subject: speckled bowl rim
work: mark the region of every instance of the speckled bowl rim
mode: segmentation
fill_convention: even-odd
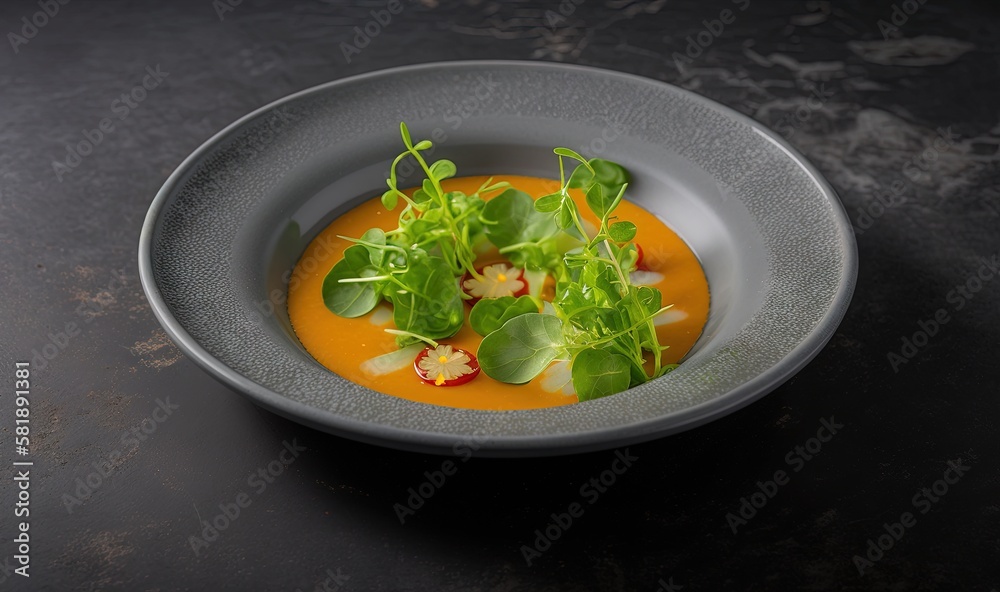
[[[480,447],[475,454],[500,457],[570,454],[609,448],[653,439],[693,428],[733,412],[763,397],[796,373],[817,355],[831,338],[845,313],[854,291],[858,266],[857,246],[848,216],[836,192],[810,162],[782,138],[752,119],[728,107],[689,91],[655,79],[593,67],[545,62],[500,60],[438,62],[403,66],[360,74],[311,87],[286,96],[259,108],[235,121],[211,137],[181,162],[154,197],[143,223],[138,246],[138,267],[141,284],[156,318],[180,349],[199,366],[226,385],[248,396],[258,404],[283,416],[312,427],[363,442],[427,453],[446,454],[465,439],[475,439]],[[837,291],[826,312],[804,339],[780,360],[751,379],[717,397],[677,411],[620,426],[582,432],[521,436],[486,434],[451,434],[408,429],[349,418],[290,399],[245,377],[219,360],[200,345],[184,328],[171,312],[154,279],[152,248],[156,224],[170,198],[192,168],[245,125],[260,116],[306,96],[368,79],[416,70],[471,66],[569,69],[604,76],[615,76],[650,84],[662,85],[735,121],[751,127],[775,144],[813,179],[833,208],[837,234],[843,238],[842,270]]]

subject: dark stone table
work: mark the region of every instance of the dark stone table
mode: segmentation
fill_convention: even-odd
[[[17,575],[19,466],[0,481],[0,590],[479,590],[957,590],[987,592],[1000,588],[999,262],[1000,254],[1000,21],[995,1],[826,2],[569,0],[547,3],[476,1],[329,2],[295,1],[102,2],[18,0],[0,7],[5,44],[0,51],[0,268],[3,276],[0,413],[3,462],[29,461],[30,579]],[[395,510],[449,459],[377,448],[313,431],[259,409],[196,368],[166,337],[147,306],[137,277],[136,244],[145,210],[168,174],[209,136],[245,113],[296,90],[354,74],[410,63],[479,57],[571,62],[621,70],[677,84],[730,106],[777,130],[816,164],[840,193],[856,229],[861,264],[854,302],[830,345],[801,373],[758,403],[705,427],[627,449],[630,466],[603,492],[586,484],[612,466],[616,452],[527,460],[452,459],[456,470],[403,525]],[[30,455],[15,454],[15,362],[30,361]],[[535,539],[556,520],[564,522],[550,546]],[[583,510],[568,525],[567,511],[574,502]]]

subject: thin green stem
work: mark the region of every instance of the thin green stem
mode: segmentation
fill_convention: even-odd
[[[395,329],[384,329],[385,332],[395,335],[415,338],[423,342],[428,344],[432,347],[437,348],[439,345],[437,341],[421,335],[412,332]]]

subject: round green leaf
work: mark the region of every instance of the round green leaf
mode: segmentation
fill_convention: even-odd
[[[630,241],[635,237],[637,230],[636,224],[626,221],[620,221],[611,225],[608,229],[609,234],[613,240],[620,243]]]
[[[545,213],[557,211],[561,207],[562,199],[562,194],[558,193],[551,194],[538,198],[534,203],[534,207],[537,212]]]
[[[572,372],[572,379],[574,388],[580,401],[590,400],[618,393],[627,389],[630,383],[630,363],[627,358],[619,354],[597,349],[586,349],[579,353],[573,361]]]
[[[398,202],[398,196],[395,190],[390,189],[383,193],[381,200],[384,207],[388,210],[393,210],[396,206]]]
[[[526,383],[542,372],[561,352],[564,344],[562,330],[562,322],[554,315],[535,313],[530,313],[514,317],[508,321],[499,329],[486,336],[480,345],[478,352],[479,364],[484,373],[498,381],[515,384]]]

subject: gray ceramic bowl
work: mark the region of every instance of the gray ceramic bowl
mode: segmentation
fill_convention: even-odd
[[[210,139],[179,166],[154,199],[142,229],[139,252],[140,278],[156,316],[183,351],[211,374],[268,409],[318,429],[370,443],[441,454],[471,443],[487,456],[552,455],[613,447],[683,431],[731,412],[766,394],[803,367],[831,337],[849,302],[857,273],[856,243],[841,203],[817,171],[783,140],[750,119],[695,94],[653,80],[596,69],[540,62],[442,62],[394,69],[344,79],[299,92],[247,115]],[[446,408],[399,399],[363,388],[323,368],[302,348],[291,329],[284,304],[288,274],[311,239],[335,217],[383,190],[390,160],[399,152],[398,123],[405,119],[415,137],[432,138],[438,145],[433,156],[453,158],[463,175],[510,173],[552,177],[556,164],[550,148],[560,145],[620,162],[634,173],[629,197],[675,228],[699,256],[711,286],[711,310],[706,330],[681,367],[669,375],[612,397],[553,409],[495,412]]]

